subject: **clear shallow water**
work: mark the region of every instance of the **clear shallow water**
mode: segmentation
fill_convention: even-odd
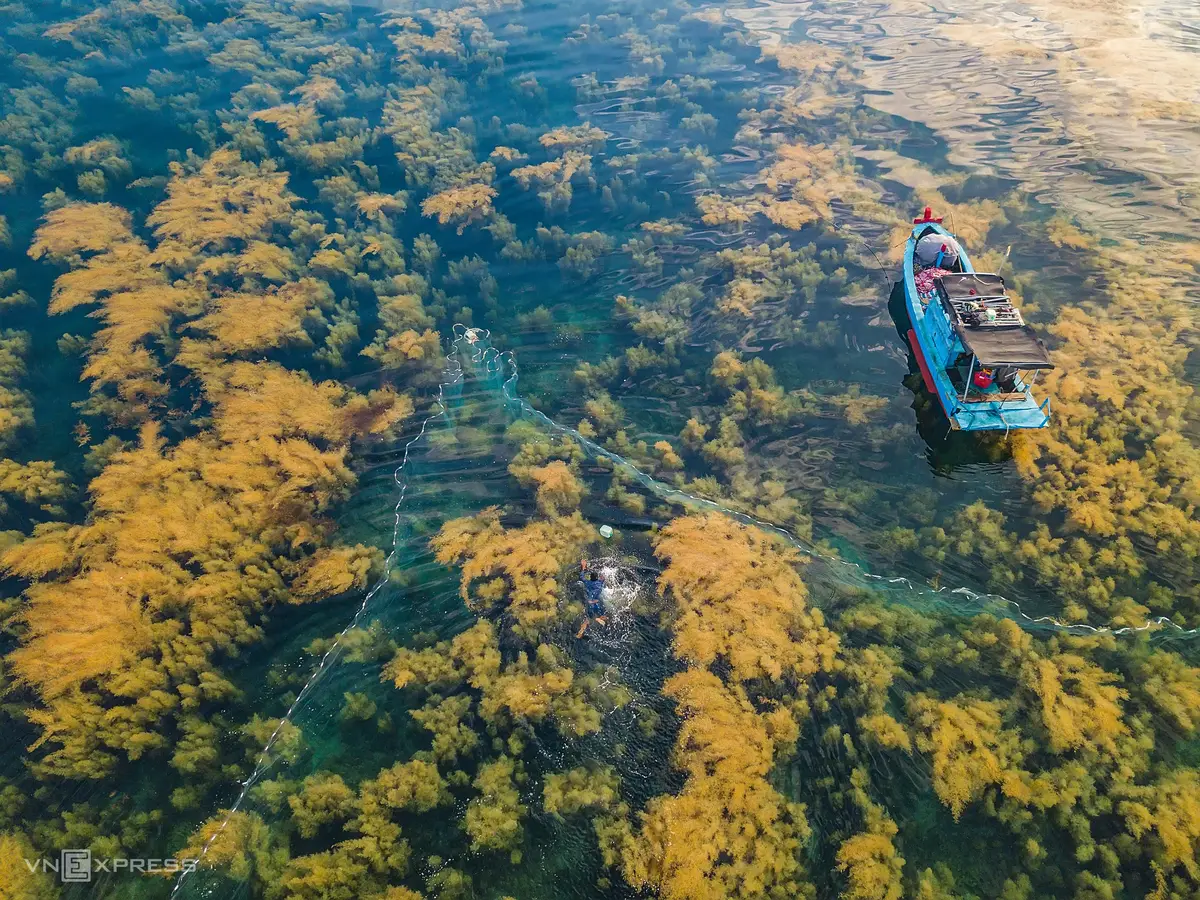
[[[1038,524],[1101,546],[1113,535],[1073,525],[1001,443],[951,441],[917,384],[887,306],[894,224],[942,190],[963,233],[992,221],[984,246],[995,251],[1040,326],[1101,293],[1119,269],[1100,265],[1099,249],[1047,241],[1048,223],[1057,211],[1103,241],[1130,238],[1151,258],[1190,248],[1194,97],[1166,74],[1195,63],[1184,10],[1112,10],[1091,18],[1060,8],[991,7],[954,14],[926,8],[793,4],[687,10],[552,4],[477,9],[488,31],[471,24],[444,49],[402,39],[377,9],[280,4],[184,7],[189,24],[137,8],[102,5],[114,19],[77,40],[48,43],[38,35],[68,10],[19,10],[6,52],[11,85],[39,85],[31,95],[8,94],[5,138],[21,148],[27,164],[114,133],[132,170],[117,165],[101,198],[129,208],[139,223],[162,198],[161,182],[167,161],[232,140],[253,156],[256,140],[236,126],[272,103],[245,85],[266,82],[282,101],[332,50],[372,51],[331,71],[351,99],[320,107],[327,133],[368,135],[360,151],[334,163],[315,162],[268,125],[259,126],[302,202],[336,231],[370,227],[317,180],[353,171],[377,191],[409,190],[408,209],[388,224],[415,270],[415,237],[430,232],[441,248],[424,301],[448,349],[456,318],[490,329],[493,346],[515,358],[522,374],[511,396],[502,387],[511,370],[453,351],[444,413],[434,403],[431,372],[379,374],[373,361],[350,353],[343,368],[294,348],[287,363],[367,389],[389,380],[417,394],[417,412],[397,435],[359,448],[356,491],[337,511],[339,539],[393,553],[375,592],[270,613],[262,641],[225,669],[244,694],[228,708],[207,710],[227,733],[218,743],[229,768],[182,811],[167,802],[181,775],[133,760],[107,781],[51,779],[39,787],[46,812],[23,812],[11,826],[36,835],[35,822],[110,795],[161,817],[128,846],[182,847],[198,824],[231,808],[262,817],[295,859],[330,847],[333,831],[296,835],[290,806],[255,789],[268,782],[336,771],[351,786],[427,747],[428,738],[407,714],[419,701],[379,680],[386,652],[369,662],[313,641],[371,625],[401,646],[451,637],[477,620],[458,595],[458,574],[436,562],[427,541],[448,520],[499,505],[509,529],[539,518],[532,496],[508,471],[524,439],[508,427],[531,416],[515,395],[568,429],[592,419],[597,441],[646,470],[654,453],[625,444],[673,442],[692,417],[716,430],[733,392],[708,373],[722,349],[770,363],[788,414],[741,415],[740,463],[698,447],[685,454],[684,489],[786,530],[808,550],[849,560],[805,567],[812,601],[838,622],[877,586],[883,602],[927,613],[939,634],[844,630],[848,649],[883,640],[910,671],[887,695],[897,716],[915,692],[1006,697],[1012,675],[992,660],[930,662],[925,645],[980,629],[972,614],[1015,615],[988,591],[1018,600],[1026,614],[1121,628],[1171,614],[1184,629],[1197,624],[1190,546],[1156,543],[1150,528],[1127,527],[1142,564],[1120,586],[1141,604],[1152,580],[1168,589],[1137,610],[1079,604],[1090,588],[1017,552]],[[595,734],[571,742],[544,725],[527,734],[521,799],[530,807],[519,859],[467,848],[458,824],[474,794],[461,784],[449,806],[397,819],[414,850],[403,884],[453,897],[438,872],[467,871],[480,897],[631,896],[635,888],[601,863],[588,814],[561,821],[538,807],[543,776],[585,764],[614,765],[632,811],[684,784],[671,756],[679,725],[662,681],[682,665],[670,655],[671,628],[649,601],[577,645],[564,627],[549,641],[631,694]],[[80,484],[88,477],[71,432],[84,391],[54,344],[59,334],[95,328],[81,311],[50,320],[43,314],[54,272],[25,256],[45,192],[59,186],[81,198],[87,165],[44,164],[3,197],[13,245],[5,258],[35,302],[6,310],[6,324],[34,335],[25,382],[38,423],[15,459],[53,459]],[[895,821],[910,896],[926,868],[949,864],[963,893],[994,897],[1025,868],[1017,837],[975,808],[956,824],[932,787],[929,755],[871,750],[872,793]],[[808,803],[813,836],[802,851],[821,897],[847,890],[837,848],[863,824],[828,787],[846,784],[856,761],[829,750],[822,734],[858,728],[849,701],[813,711],[796,750],[771,776],[787,797]],[[585,517],[621,528],[620,548],[654,597],[650,528],[686,511],[643,482],[613,493],[603,453],[582,461]],[[496,164],[494,211],[514,226],[518,244],[469,220],[459,232],[421,215],[420,202],[486,159]],[[1187,255],[1151,287],[1184,293],[1146,312],[1109,307],[1115,344],[1154,317],[1175,321],[1181,357],[1162,366],[1173,392],[1193,382]],[[588,121],[605,133],[586,144],[591,166],[544,200],[511,173],[519,163],[558,159],[537,137]],[[697,197],[753,198],[766,187],[776,201],[805,195],[817,214],[794,231],[753,213],[742,223],[703,222]],[[675,285],[693,287],[668,358],[575,375],[638,346],[665,352],[637,316]],[[1127,704],[1157,736],[1140,782],[1195,762],[1189,732],[1138,693]],[[1132,680],[1151,640],[1195,663],[1192,645],[1169,629],[1150,637],[1067,647]],[[1083,891],[1069,840],[1045,824],[1047,852],[1034,868],[1037,897]],[[385,98],[418,96],[431,83],[440,99],[429,130],[442,136],[420,162],[395,157],[425,136],[386,111]],[[839,155],[779,190],[764,172],[785,145],[834,144]],[[747,265],[762,294],[743,316],[728,289],[740,274],[727,256],[771,241],[800,255]],[[205,871],[175,884],[176,896],[254,896],[269,892],[258,877]],[[300,728],[307,750],[286,753],[236,735],[253,713]],[[380,318],[371,291],[336,274],[325,276],[358,313],[363,344]],[[112,877],[79,895],[165,895],[171,882]],[[1188,416],[1126,436],[1124,454],[1138,460],[1159,431],[1195,439]],[[1155,886],[1146,861],[1132,855],[1116,866],[1134,897]],[[956,515],[978,503],[1005,516],[1010,542]],[[14,506],[12,526],[86,514],[80,495],[54,515]],[[817,62],[782,69],[761,50],[794,43]],[[68,102],[67,70],[93,71],[99,94]],[[24,792],[35,785],[15,747],[4,759],[9,779]],[[587,406],[604,390],[623,408],[608,426]],[[1079,747],[1028,764],[1030,770],[1089,759]],[[351,693],[376,706],[362,721],[344,713]],[[678,228],[646,245],[643,223],[661,220]],[[438,15],[417,12],[417,35],[438,34]],[[34,130],[21,117],[32,102],[48,118]],[[148,84],[158,105],[122,100]],[[1159,481],[1176,485],[1189,474],[1186,460]],[[964,546],[953,539],[964,527],[986,535]],[[1097,811],[1096,837],[1120,827]],[[529,160],[490,155],[515,145]],[[47,75],[20,52],[51,60]],[[1182,487],[1167,502],[1190,511]],[[1113,874],[1085,860],[1079,871]],[[1103,76],[1108,93],[1084,88]],[[1034,725],[1026,739],[1049,745]]]

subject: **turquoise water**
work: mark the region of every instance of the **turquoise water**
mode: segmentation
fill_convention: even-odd
[[[353,898],[564,897],[700,896],[686,872],[770,857],[776,850],[715,843],[706,863],[682,805],[661,849],[651,838],[663,797],[703,798],[706,783],[689,764],[688,721],[672,677],[702,669],[745,703],[743,729],[784,708],[797,726],[753,784],[805,807],[800,835],[771,875],[705,878],[712,897],[1168,897],[1197,891],[1195,706],[1200,703],[1195,367],[1195,43],[1192,11],[1172,5],[1082,13],[1053,2],[952,11],[895,4],[312,3],[289,0],[225,3],[123,2],[5,4],[0,146],[3,296],[0,327],[29,335],[22,365],[6,365],[4,406],[32,413],[4,434],[6,546],[16,546],[40,524],[116,521],[97,476],[153,422],[169,457],[193,439],[237,457],[300,388],[278,392],[232,428],[231,371],[272,364],[365,394],[389,386],[413,399],[409,416],[372,434],[364,412],[341,433],[300,403],[286,412],[314,453],[349,449],[347,479],[328,503],[258,491],[283,523],[199,552],[184,536],[157,557],[92,552],[35,577],[10,560],[2,622],[8,744],[0,760],[0,872],[21,872],[16,854],[88,846],[96,857],[198,855],[198,871],[171,879],[102,872],[85,886],[32,881],[12,896]],[[21,647],[64,648],[63,670],[85,672],[112,639],[76,638],[71,616],[39,612],[37,582],[68,586],[104,564],[129,571],[237,572],[227,596],[247,610],[245,644],[217,641],[201,667],[233,688],[128,728],[160,739],[144,753],[105,731],[94,747],[112,766],[48,765],[60,744],[37,713],[56,701]],[[979,268],[1002,271],[1056,358],[1053,428],[1033,440],[953,435],[917,375],[890,304],[905,220],[930,203],[969,246]],[[733,650],[704,663],[678,649],[693,599],[719,630],[726,607],[671,589],[660,531],[670,521],[713,511],[759,528],[794,550],[808,597],[838,641],[836,658],[802,677],[740,679]],[[517,584],[459,586],[481,547],[440,562],[430,542],[444,525],[494,508],[503,530],[548,528],[547,546],[578,548],[621,580],[610,625],[575,639],[574,558],[558,560],[554,620],[534,636],[515,627]],[[396,688],[387,668],[399,650],[433,648],[483,622],[495,625],[502,664],[569,671],[596,729],[570,734],[569,713],[486,715],[478,684]],[[92,221],[69,253],[36,251],[56,210],[81,201],[126,209],[130,236],[152,252],[63,314],[49,303],[109,250]],[[409,761],[430,762],[446,784],[435,807],[398,803],[385,817],[409,845],[405,855],[363,823],[364,784]],[[172,671],[169,633],[200,634],[204,617],[149,590],[137,602],[159,636],[132,652],[179,698],[201,677]],[[369,573],[298,606],[305,560],[324,543],[374,549]],[[446,759],[412,711],[469,696],[474,748]],[[105,723],[155,696],[120,681],[135,664],[122,660],[76,683]],[[544,792],[554,775],[578,769],[612,775],[616,798],[559,815]],[[527,472],[529,460],[563,460],[580,494],[554,511]],[[326,289],[276,342],[270,303],[307,277]],[[146,383],[101,327],[127,325],[155,368]],[[180,480],[249,492],[248,474],[208,462]],[[118,303],[134,273],[163,274],[133,313]],[[247,183],[289,209],[239,219]],[[485,773],[512,762],[517,815]],[[224,154],[255,167],[205,180],[204,161]],[[169,287],[188,294],[159,321],[136,331]],[[53,462],[64,488],[34,487],[33,462]],[[496,834],[472,832],[472,815],[494,806]],[[220,332],[215,317],[233,298],[247,313]],[[253,600],[264,564],[282,587]],[[337,776],[340,787],[324,800],[304,791]],[[814,640],[798,617],[784,629],[793,641]],[[580,508],[586,541],[558,516]],[[254,544],[271,545],[267,563],[245,562]],[[149,519],[117,523],[133,539]],[[719,821],[744,822],[728,800]]]

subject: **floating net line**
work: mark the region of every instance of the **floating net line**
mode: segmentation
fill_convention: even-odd
[[[918,584],[906,576],[885,576],[872,573],[858,563],[823,551],[813,543],[802,539],[779,525],[710,499],[693,494],[655,479],[623,456],[607,449],[582,434],[576,429],[558,422],[534,408],[517,393],[519,371],[515,356],[511,351],[498,351],[489,343],[490,333],[485,329],[473,329],[455,324],[455,341],[466,340],[477,348],[474,362],[505,376],[501,387],[506,401],[522,414],[556,433],[571,437],[593,456],[606,460],[632,477],[644,488],[666,502],[721,513],[774,534],[805,555],[828,566],[835,581],[847,586],[878,590],[882,586],[909,594],[908,602],[923,601],[935,607],[961,614],[988,612],[1004,615],[1028,626],[1076,634],[1100,634],[1125,635],[1163,630],[1178,636],[1200,634],[1200,628],[1186,629],[1165,617],[1153,617],[1138,625],[1096,625],[1066,622],[1050,615],[1030,615],[1023,610],[1020,602],[994,593],[978,592],[966,586],[935,588]]]
[[[456,331],[430,411],[417,425],[415,434],[400,445],[398,464],[391,468],[385,489],[395,497],[391,507],[391,544],[383,566],[383,573],[366,591],[350,618],[332,640],[258,754],[251,774],[241,785],[223,820],[202,847],[201,860],[229,826],[235,815],[246,808],[252,787],[291,764],[276,752],[286,729],[300,718],[330,718],[329,705],[321,702],[330,692],[326,688],[319,699],[316,695],[318,686],[329,679],[343,659],[346,636],[379,613],[380,603],[395,571],[419,561],[406,552],[411,550],[404,511],[411,503],[414,486],[413,469],[418,456],[427,451],[435,431],[452,425],[457,412],[477,398],[463,392],[468,374],[463,367],[464,349],[471,347],[464,331]],[[183,895],[185,886],[205,881],[202,869],[180,872],[171,892],[172,899]],[[340,700],[341,696],[333,685],[333,696]],[[210,892],[203,890],[205,884],[197,895],[208,896]]]

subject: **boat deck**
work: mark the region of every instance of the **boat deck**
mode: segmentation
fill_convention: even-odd
[[[1007,430],[1044,427],[1049,421],[1049,414],[1031,398],[1025,396],[1020,404],[1012,401],[994,402],[983,402],[963,404],[956,409],[951,420],[959,430]]]
[[[1027,389],[1008,391],[994,390],[982,391],[973,385],[964,400],[963,393],[965,371],[955,368],[946,371],[956,398],[957,407],[950,418],[955,425],[964,430],[1030,428],[1042,427],[1048,420],[1048,414],[1040,408]]]
[[[952,385],[961,402],[972,403],[995,401],[1010,401],[1026,399],[1026,391],[1015,386],[1013,390],[1007,392],[997,389],[984,392],[977,387],[973,386],[964,400],[963,391],[965,383],[965,372],[958,368],[946,370]]]

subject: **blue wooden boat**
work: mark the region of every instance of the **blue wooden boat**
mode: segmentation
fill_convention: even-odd
[[[953,429],[967,431],[1045,428],[1050,420],[1049,398],[1039,403],[1032,392],[1039,371],[1053,368],[1045,347],[1006,295],[1004,281],[998,274],[976,273],[965,250],[927,207],[922,218],[916,219],[904,255],[904,293],[911,326],[907,336],[928,392],[936,395]],[[932,265],[924,265],[917,244],[931,234],[934,248],[941,239],[941,251]],[[928,240],[921,249],[928,255]]]

